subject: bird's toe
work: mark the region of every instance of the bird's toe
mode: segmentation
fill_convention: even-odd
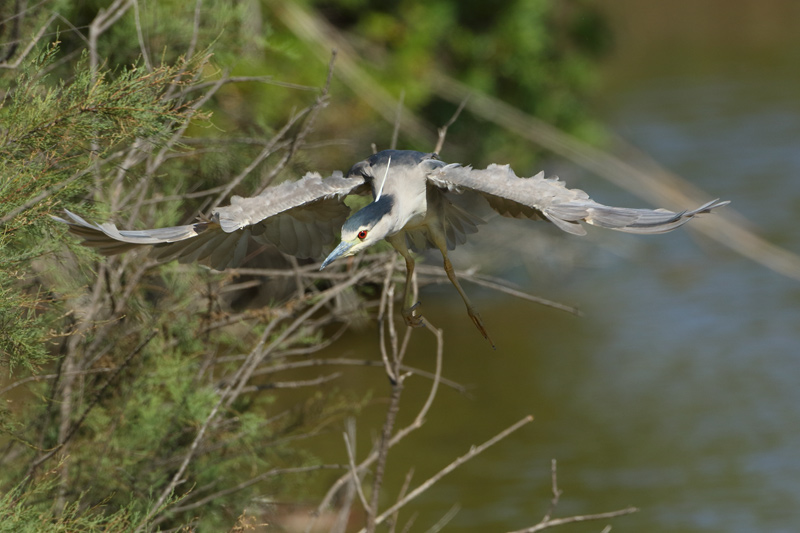
[[[413,305],[409,307],[402,310],[402,315],[404,320],[409,327],[420,327],[424,326],[423,318],[415,313],[416,309],[420,306],[420,302],[418,302]]]

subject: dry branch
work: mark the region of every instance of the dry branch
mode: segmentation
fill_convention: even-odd
[[[403,507],[409,502],[424,492],[439,480],[465,462],[473,458],[485,450],[532,421],[533,417],[529,415],[496,435],[479,446],[474,446],[465,454],[461,456],[424,482],[415,489],[376,518],[376,524],[380,524],[399,509]]]
[[[634,507],[629,507],[624,509],[608,512],[584,515],[578,515],[562,518],[551,518],[558,505],[562,492],[558,487],[557,478],[557,464],[555,458],[551,462],[551,488],[553,496],[547,511],[540,522],[533,526],[521,530],[517,530],[509,533],[532,533],[553,527],[573,523],[588,521],[608,519],[633,513],[639,510]]]

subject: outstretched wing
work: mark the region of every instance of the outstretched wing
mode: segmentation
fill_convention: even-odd
[[[144,245],[154,246],[151,256],[161,260],[177,259],[183,262],[197,261],[219,270],[241,264],[253,243],[271,243],[285,253],[304,258],[316,258],[321,256],[326,246],[334,242],[336,234],[350,210],[342,203],[343,198],[365,184],[364,178],[359,176],[345,178],[339,171],[329,177],[324,179],[317,173],[310,173],[295,182],[286,182],[267,189],[261,194],[253,198],[232,197],[231,205],[216,209],[209,220],[183,226],[142,230],[119,230],[112,223],[93,224],[68,211],[69,220],[53,217],[69,225],[72,233],[84,239],[84,244],[95,248],[104,255],[113,255]]]
[[[693,217],[729,203],[717,200],[707,203],[692,211],[673,212],[663,209],[637,209],[612,207],[594,202],[583,190],[567,188],[557,177],[545,178],[543,172],[529,178],[519,178],[508,165],[491,165],[482,171],[454,164],[450,164],[432,170],[427,177],[430,182],[441,188],[456,192],[468,190],[474,191],[484,196],[492,208],[503,216],[510,217],[548,220],[566,232],[578,235],[586,235],[581,223],[632,233],[651,234],[668,232],[684,224]]]

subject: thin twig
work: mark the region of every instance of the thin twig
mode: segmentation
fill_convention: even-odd
[[[19,380],[12,383],[0,390],[0,397],[15,388],[30,382],[36,382],[46,380],[55,379],[68,374],[66,373],[62,373],[60,374],[43,374],[33,375]],[[95,368],[84,370],[80,370],[72,372],[71,375],[80,376],[84,376],[93,374],[113,372],[120,367],[111,367],[109,368]]]
[[[402,90],[399,97],[397,105],[396,114],[396,118],[394,123],[392,135],[390,145],[390,149],[396,149],[398,140],[401,123],[401,120],[404,102],[405,92],[406,91]]]
[[[4,61],[0,64],[0,68],[9,69],[16,69],[27,56],[32,51],[39,41],[44,35],[46,30],[52,22],[58,18],[62,18],[57,14],[52,14],[45,22],[24,49],[14,62],[10,63]]]
[[[458,503],[455,503],[439,521],[430,528],[428,529],[426,533],[437,533],[443,529],[456,515],[460,511],[461,507]]]
[[[389,446],[399,406],[405,375],[400,375],[400,367],[406,350],[399,351],[393,317],[394,285],[391,281],[391,274],[394,269],[394,259],[387,264],[387,274],[384,281],[384,285],[379,316],[380,326],[380,348],[387,375],[391,384],[391,394],[385,420],[377,449],[378,453],[371,497],[371,504],[367,509],[367,533],[375,532],[377,511],[379,503],[380,491],[382,486]],[[389,332],[389,344],[392,354],[391,362],[386,353],[385,331],[388,326]]]
[[[387,351],[385,335],[386,325],[386,313],[391,311],[393,304],[394,285],[390,283],[394,267],[393,265],[394,261],[390,261],[387,265],[381,297],[378,319],[379,325],[379,347],[382,360],[387,374],[391,383],[396,383],[399,378],[394,369],[389,359]]]
[[[274,382],[262,385],[247,387],[242,388],[242,393],[265,390],[278,389],[292,389],[313,386],[317,386],[339,378],[343,374],[340,372],[336,372],[332,374],[321,376],[313,379],[281,382]]]
[[[414,512],[406,523],[401,533],[408,533],[416,520],[418,516],[418,512]]]
[[[193,21],[193,28],[192,35],[186,55],[186,60],[189,61],[193,58],[196,50],[200,31],[202,8],[202,0],[196,0]]]
[[[333,464],[321,465],[303,467],[281,468],[274,468],[250,479],[233,486],[209,495],[190,504],[177,506],[172,509],[173,513],[179,513],[196,509],[218,499],[245,489],[255,484],[271,477],[287,474],[312,472],[322,470],[334,469],[339,470],[347,467],[345,465]],[[150,522],[151,527],[169,518],[164,516]]]
[[[525,300],[570,313],[577,316],[582,316],[582,312],[577,308],[530,294],[522,291],[510,286],[510,282],[493,277],[474,274],[472,271],[460,271],[456,273],[460,279]],[[420,273],[435,279],[437,283],[444,283],[449,281],[441,268],[431,265],[423,265],[417,267]]]
[[[399,492],[397,500],[400,500],[406,495],[412,479],[414,472],[414,467],[410,468],[405,477],[404,482]],[[391,519],[390,529],[389,533],[394,533],[399,519],[399,509],[394,514]]]
[[[436,367],[434,379],[426,401],[413,421],[408,425],[397,431],[388,443],[388,447],[391,448],[411,433],[422,426],[437,393],[441,375],[443,355],[443,340],[441,331],[435,328],[426,322],[426,327],[435,334],[437,340]],[[339,478],[329,489],[318,506],[313,517],[309,522],[305,531],[310,532],[316,523],[316,519],[330,504],[334,496],[344,484],[349,481],[351,474],[347,473]],[[363,471],[377,460],[378,453],[376,449],[368,455],[358,466],[358,472]]]
[[[513,531],[509,533],[534,533],[549,528],[563,525],[573,523],[613,518],[638,512],[639,509],[635,507],[629,507],[627,508],[608,512],[584,515],[578,515],[564,518],[552,519],[545,523],[540,523],[528,528]]]
[[[231,405],[239,395],[244,385],[250,378],[257,365],[276,349],[299,327],[309,318],[338,294],[351,286],[360,282],[362,278],[370,274],[374,266],[362,270],[351,277],[348,281],[334,286],[320,294],[317,302],[301,314],[268,345],[264,346],[266,342],[266,337],[262,337],[262,341],[255,347],[250,363],[246,362],[242,367],[244,369],[240,376],[236,378],[239,382],[231,395],[227,400],[227,406]],[[276,320],[268,325],[267,330],[278,325]]]
[[[364,493],[362,484],[356,468],[355,459],[355,453],[351,444],[347,433],[345,432],[343,435],[348,456],[350,468],[351,476],[356,487],[357,493],[366,512],[369,513],[374,513],[371,508]]]
[[[307,359],[283,363],[258,370],[253,373],[254,376],[270,374],[287,370],[323,365],[361,366],[378,367],[383,366],[383,363],[375,360],[361,359],[333,358],[331,359]],[[401,370],[430,379],[436,379],[436,375],[430,372],[406,365],[401,365]],[[463,394],[468,393],[468,388],[454,381],[443,377],[438,377],[440,383],[449,387]]]
[[[39,204],[45,199],[62,189],[68,186],[91,172],[91,167],[77,172],[70,177],[44,190],[20,206],[14,209],[0,219],[0,227],[10,221],[18,215],[35,205]]]
[[[366,530],[369,533],[374,532],[378,523],[377,511],[379,502],[380,490],[382,485],[386,462],[388,455],[389,443],[399,409],[400,400],[403,389],[403,379],[398,379],[397,382],[392,383],[392,392],[378,448],[378,454],[371,497],[371,506],[366,509],[368,518]]]
[[[211,210],[217,207],[230,193],[243,180],[260,164],[269,156],[275,152],[276,145],[301,118],[309,112],[311,107],[302,110],[292,115],[284,125],[270,140],[261,151],[240,173],[227,183],[218,196],[211,203]]]
[[[261,181],[258,193],[263,192],[272,182],[277,175],[290,161],[295,154],[303,145],[308,134],[312,131],[317,118],[322,109],[328,106],[328,99],[331,83],[333,78],[334,68],[337,56],[337,51],[332,49],[328,67],[327,74],[325,83],[320,93],[317,97],[314,104],[309,107],[309,111],[300,129],[291,141],[289,148],[281,159]]]
[[[376,524],[380,524],[400,508],[404,506],[409,502],[420,495],[445,476],[467,461],[473,458],[485,450],[508,436],[533,420],[533,416],[529,415],[514,424],[496,435],[481,445],[472,447],[467,453],[461,456],[424,482],[402,499],[389,508],[376,518]],[[367,530],[363,529],[360,531],[364,532]]]
[[[638,511],[636,507],[631,507],[624,509],[610,512],[586,515],[579,515],[563,518],[553,519],[552,516],[558,505],[562,492],[558,487],[557,476],[557,464],[556,459],[551,459],[551,486],[552,496],[550,504],[547,511],[539,523],[529,528],[515,531],[510,533],[532,533],[549,528],[571,523],[611,518],[628,514]]]
[[[557,478],[557,463],[556,459],[551,459],[551,489],[553,495],[548,510],[540,522],[548,522],[552,516],[559,502],[560,496],[562,492],[558,489]]]
[[[353,503],[356,497],[356,484],[361,482],[361,478],[356,471],[356,475],[351,483],[349,483],[339,506],[336,519],[331,529],[330,533],[346,533],[348,525]],[[352,442],[356,442],[356,424],[355,417],[351,416],[345,420],[345,428]]]
[[[436,154],[441,154],[446,135],[449,127],[453,125],[460,115],[469,100],[469,96],[466,95],[448,122],[438,129],[438,139],[434,151]]]
[[[159,331],[152,331],[134,350],[130,352],[122,362],[108,378],[98,389],[90,403],[85,407],[83,412],[79,418],[73,423],[70,426],[63,437],[56,446],[40,457],[33,463],[29,469],[29,474],[45,461],[51,457],[66,445],[82,425],[91,411],[98,403],[107,389],[116,379],[124,368],[125,369],[135,356],[139,354],[155,336]]]
[[[318,87],[302,85],[293,83],[276,80],[271,76],[227,76],[222,80],[224,84],[233,83],[243,83],[247,82],[260,83],[277,86],[285,88],[307,91],[318,91]],[[219,82],[217,81],[212,82],[203,82],[192,85],[184,89],[184,94],[203,89]]]
[[[152,73],[153,69],[150,59],[144,36],[140,16],[138,0],[134,0],[133,3],[136,32],[141,54],[147,71]]]

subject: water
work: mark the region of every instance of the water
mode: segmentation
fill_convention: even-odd
[[[800,285],[685,230],[653,238],[592,231],[588,240],[569,237],[553,250],[569,268],[543,258],[538,243],[552,244],[556,234],[540,223],[523,229],[526,245],[520,249],[521,234],[499,228],[483,244],[483,256],[509,265],[499,273],[543,296],[580,306],[586,315],[580,318],[468,286],[499,349],[493,353],[472,328],[454,291],[446,286],[425,289],[421,296],[426,316],[446,332],[445,376],[472,386],[469,398],[443,388],[423,428],[390,453],[387,491],[397,491],[408,466],[416,466],[415,485],[476,444],[531,413],[536,421],[440,481],[400,518],[419,512],[415,527],[424,531],[457,502],[463,507],[450,526],[464,532],[502,531],[534,525],[548,508],[550,458],[558,459],[560,487],[565,490],[556,515],[593,513],[637,505],[640,513],[614,520],[614,531],[683,532],[799,531],[800,523]],[[794,33],[750,48],[745,38],[762,34],[738,30],[731,18],[704,21],[715,29],[712,43],[688,40],[703,49],[690,60],[681,60],[669,40],[647,47],[647,31],[638,31],[639,49],[609,66],[607,88],[598,104],[598,112],[615,132],[706,191],[729,200],[767,239],[800,254],[800,57]],[[605,203],[642,203],[591,176],[581,178],[580,185]],[[401,422],[411,420],[427,389],[424,380],[411,380],[401,411]],[[432,369],[432,340],[419,333],[410,363]],[[379,404],[368,409],[362,423],[362,449],[370,445],[369,424],[379,427],[386,406]],[[352,348],[376,356],[373,331],[349,338]],[[376,383],[374,373],[351,377],[348,386],[362,387]],[[559,531],[599,531],[607,522],[565,527]],[[465,249],[454,258],[468,266],[475,250]],[[335,457],[342,446],[333,441],[326,445]],[[636,12],[626,14],[629,26],[637,22]]]

